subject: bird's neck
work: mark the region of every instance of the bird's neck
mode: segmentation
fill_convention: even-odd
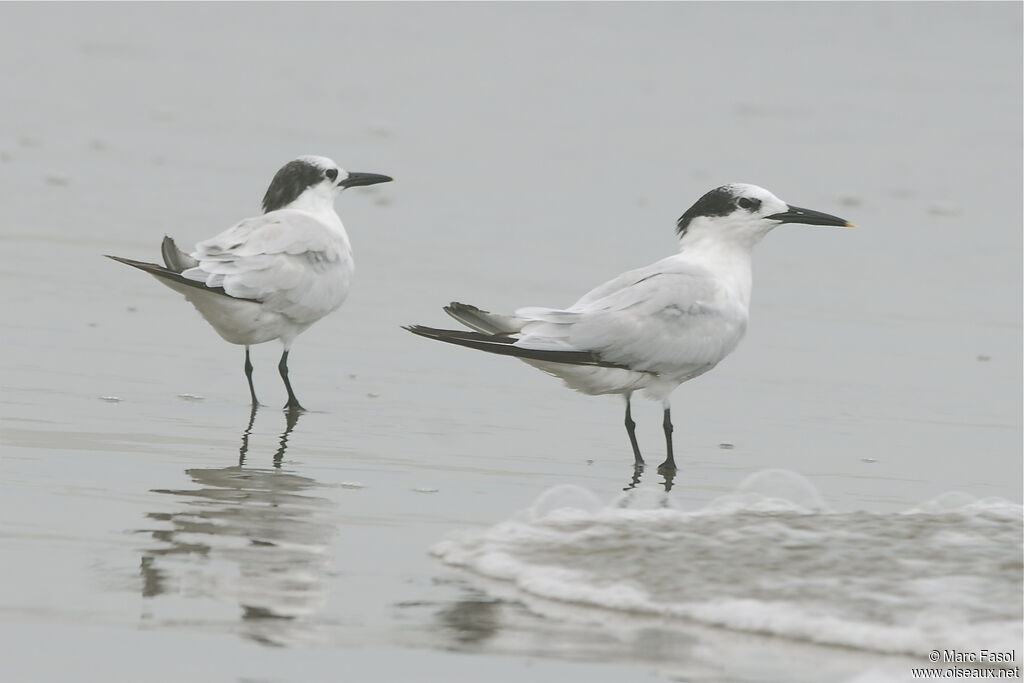
[[[339,220],[334,208],[334,202],[336,195],[335,191],[318,186],[308,189],[283,208],[304,211],[333,222]]]
[[[350,254],[352,250],[350,241],[343,224],[334,207],[334,200],[336,196],[335,192],[322,193],[307,190],[292,202],[281,209],[281,211],[298,211],[309,215],[316,219],[334,238],[340,245],[343,252]]]
[[[752,244],[743,241],[725,240],[704,237],[681,240],[679,257],[695,264],[715,274],[721,283],[729,288],[731,292],[744,307],[749,308],[752,285]]]

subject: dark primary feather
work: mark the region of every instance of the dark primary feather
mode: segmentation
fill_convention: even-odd
[[[508,345],[513,344],[518,340],[512,336],[497,334],[489,334],[466,330],[449,330],[417,325],[411,325],[404,328],[416,334],[446,341],[467,340],[493,344]]]
[[[198,289],[217,294],[236,300],[259,302],[258,300],[231,296],[221,287],[208,287],[205,283],[185,278],[181,274],[160,265],[105,254],[106,257],[124,264],[137,268],[157,277]]]
[[[527,359],[559,363],[610,368],[629,369],[624,366],[602,360],[594,353],[582,351],[559,351],[523,348],[511,345],[518,339],[505,335],[496,335],[482,334],[477,332],[439,329],[418,325],[404,326],[404,329],[423,337],[493,353]]]

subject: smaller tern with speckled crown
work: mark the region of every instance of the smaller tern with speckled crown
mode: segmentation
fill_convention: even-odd
[[[288,394],[287,410],[302,410],[289,381],[287,361],[293,339],[317,321],[342,305],[348,293],[353,269],[352,249],[345,229],[333,207],[334,199],[346,188],[392,181],[388,176],[371,173],[346,172],[325,156],[302,156],[284,165],[275,175],[263,199],[264,214],[244,220],[216,236],[198,243],[190,255],[178,249],[171,237],[165,237],[161,247],[164,266],[113,256],[108,257],[147,272],[185,297],[226,341],[245,346],[245,371],[253,406],[259,405],[253,385],[249,346],[278,339],[284,347],[278,368]]]
[[[763,188],[746,184],[729,184],[707,192],[677,220],[680,252],[651,265],[627,272],[591,290],[569,308],[522,307],[512,315],[495,314],[455,301],[443,310],[472,331],[445,330],[416,325],[405,328],[417,335],[492,353],[512,356],[563,380],[572,389],[591,395],[618,394],[625,398],[625,424],[638,471],[644,465],[632,421],[630,399],[635,391],[642,390],[648,398],[662,402],[667,456],[658,471],[675,472],[669,395],[681,384],[710,370],[734,350],[746,331],[751,293],[751,257],[753,246],[775,227],[785,223],[853,227],[845,219],[790,205]]]

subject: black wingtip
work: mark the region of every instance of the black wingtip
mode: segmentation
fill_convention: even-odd
[[[419,336],[431,338],[437,338],[437,335],[430,332],[433,328],[428,328],[421,325],[403,325],[402,328],[403,329]]]
[[[258,299],[232,296],[225,291],[223,287],[209,287],[203,282],[185,278],[179,273],[157,264],[144,262],[105,254],[108,258],[141,270],[160,279],[177,283],[199,290],[206,291],[232,299],[257,303],[263,303]]]
[[[452,331],[435,328],[417,324],[403,326],[403,329],[417,335],[436,339],[440,339],[449,334],[459,334],[459,331]]]
[[[559,351],[525,348],[514,346],[517,338],[509,335],[487,334],[471,331],[448,330],[418,325],[410,325],[403,328],[413,333],[426,338],[496,354],[517,357],[523,359],[538,360],[564,364],[593,366],[611,368],[628,369],[623,366],[605,361],[595,354],[584,351]]]
[[[112,260],[128,265],[135,267],[140,267],[140,265],[154,265],[152,264],[145,264],[141,262],[126,258],[108,254],[103,254],[103,256]]]
[[[113,255],[105,254],[103,256],[124,264],[145,270],[154,269],[163,269],[163,267],[156,264],[149,263],[123,257]]]

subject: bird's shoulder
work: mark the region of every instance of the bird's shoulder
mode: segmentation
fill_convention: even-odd
[[[649,265],[628,271],[592,289],[577,301],[569,310],[586,310],[616,301],[621,305],[632,305],[635,299],[646,296],[652,291],[661,291],[685,297],[706,297],[713,293],[716,288],[715,278],[708,269],[679,255],[673,255]]]
[[[578,312],[574,320],[563,328],[567,347],[595,352],[601,359],[633,369],[670,374],[701,372],[713,366],[732,351],[745,331],[747,314],[744,306],[737,302],[726,283],[708,268],[685,258],[669,258],[630,273],[619,281],[620,285],[574,309]]]
[[[568,309],[556,309],[531,307],[518,309],[515,315],[524,321],[522,344],[536,346],[550,343],[556,346],[567,344],[573,348],[600,351],[616,346],[615,338],[641,340],[661,335],[663,329],[693,326],[717,310],[720,304],[718,285],[711,273],[699,265],[680,259],[668,258],[648,266],[627,272],[591,291]]]
[[[327,217],[296,209],[282,209],[245,219],[213,237],[198,243],[192,256],[201,261],[211,259],[218,260],[226,258],[234,259],[275,254],[301,255],[310,252],[334,254],[349,250],[349,243],[339,220],[332,221]]]

